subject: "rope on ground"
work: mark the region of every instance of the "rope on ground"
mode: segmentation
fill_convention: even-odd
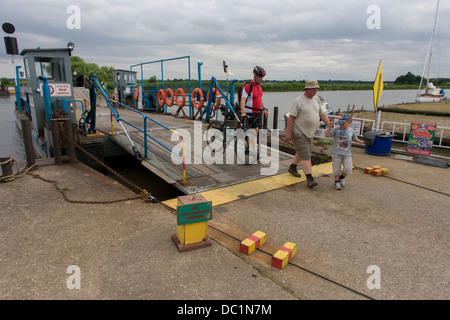
[[[54,184],[55,188],[61,193],[64,199],[68,202],[72,203],[93,204],[105,204],[114,203],[132,200],[141,199],[141,196],[128,197],[123,199],[114,200],[102,201],[97,201],[77,200],[73,200],[69,198],[64,188],[59,187],[57,181],[48,179],[41,176],[37,174],[31,173],[27,173],[32,176],[34,178],[40,179],[40,180]]]
[[[436,190],[416,184],[399,179],[388,175],[385,175],[381,177],[383,177],[387,178],[400,182],[414,186],[419,188],[433,192],[447,196],[450,196],[450,194],[440,191]],[[359,170],[364,171],[364,168],[354,165],[355,168]]]
[[[9,175],[3,176],[0,177],[0,182],[9,182],[21,177],[31,170],[36,167],[36,164],[33,165],[29,167],[24,166],[24,167],[20,169],[18,161],[14,158],[10,157],[8,160],[1,162],[0,161],[0,165],[5,165],[11,162],[12,162],[16,165],[17,171],[16,173],[13,173]]]
[[[68,140],[76,147],[90,158],[102,166],[107,170],[116,176],[130,186],[138,191],[143,199],[146,201],[150,201],[154,203],[158,202],[158,200],[154,197],[145,189],[143,189],[124,177],[100,160],[88,152],[72,139],[65,134],[63,128],[62,123],[59,123],[61,134]]]

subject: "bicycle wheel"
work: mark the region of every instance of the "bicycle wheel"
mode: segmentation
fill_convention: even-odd
[[[250,129],[244,130],[240,129],[236,130],[235,139],[235,149],[237,164],[243,164],[247,165],[256,164],[259,158],[259,149],[260,151],[259,143],[259,139],[255,129]]]
[[[220,151],[224,148],[225,142],[223,128],[222,123],[219,121],[212,121],[208,126],[206,132],[205,131],[205,136],[207,147],[212,152],[216,152]]]

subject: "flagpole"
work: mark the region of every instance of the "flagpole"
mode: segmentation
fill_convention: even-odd
[[[376,130],[380,129],[379,128],[379,124],[381,116],[381,112],[379,110],[378,113],[378,120],[377,117],[377,108],[381,95],[381,93],[383,89],[383,80],[382,65],[382,61],[380,60],[379,66],[375,80],[374,86],[373,91],[374,89],[373,95],[374,93],[374,119],[376,122]]]

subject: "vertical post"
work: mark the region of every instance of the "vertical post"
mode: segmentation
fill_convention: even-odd
[[[31,130],[31,126],[29,118],[21,118],[21,122],[24,141],[24,144],[27,162],[27,167],[31,167],[35,164],[35,160],[33,146]]]
[[[42,75],[38,77],[43,80],[42,91],[44,103],[44,107],[45,113],[46,123],[50,123],[52,109],[51,100],[50,88],[48,84],[47,78]]]
[[[51,131],[53,143],[53,150],[55,162],[56,166],[62,164],[62,153],[60,139],[58,124],[58,119],[52,119],[50,120],[51,126]]]
[[[273,117],[274,115],[273,122],[273,129],[278,129],[278,111],[279,107],[277,106],[275,106],[274,109],[274,113]]]
[[[113,126],[113,114],[111,110],[110,109],[110,113],[111,127],[111,135],[114,135]]]
[[[67,154],[70,158],[70,162],[73,163],[77,162],[73,140],[73,132],[72,123],[70,118],[66,118],[63,120],[65,133],[66,137],[66,144]]]
[[[17,107],[20,114],[22,111],[22,107],[20,91],[20,79],[19,68],[21,68],[21,66],[16,66],[16,80],[15,91]]]
[[[380,123],[381,117],[381,110],[379,110],[378,113],[378,118],[376,126],[376,127],[378,131]]]

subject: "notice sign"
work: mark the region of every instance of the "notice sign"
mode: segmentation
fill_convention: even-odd
[[[183,225],[207,221],[212,219],[212,201],[207,201],[209,202],[204,202],[177,206],[177,225]]]
[[[71,97],[72,95],[71,85],[66,83],[49,83],[49,89],[51,98],[52,97]],[[43,96],[42,87],[42,83],[40,83],[40,86],[41,96]]]
[[[430,156],[431,150],[433,144],[437,123],[412,122],[406,152],[414,154]]]

